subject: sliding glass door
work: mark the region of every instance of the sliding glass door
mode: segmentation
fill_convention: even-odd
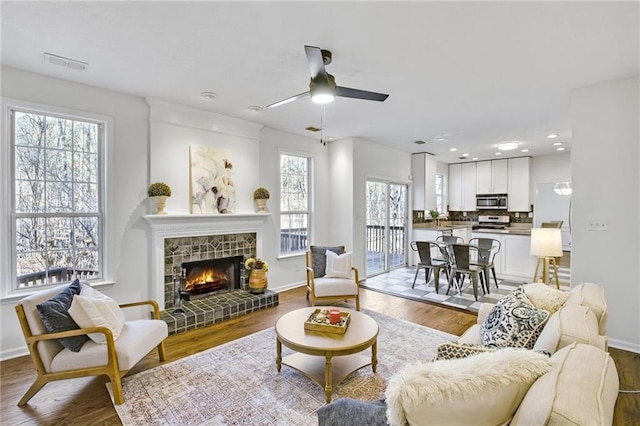
[[[367,252],[366,277],[386,272],[394,268],[405,266],[407,262],[406,255],[407,193],[408,185],[374,180],[368,180],[366,186],[366,202],[367,206],[366,213],[366,242]]]

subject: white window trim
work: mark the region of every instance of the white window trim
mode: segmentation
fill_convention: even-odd
[[[2,304],[12,303],[21,298],[52,286],[23,289],[15,289],[13,277],[15,273],[13,265],[14,241],[12,221],[11,200],[13,184],[13,174],[11,122],[11,110],[16,109],[51,115],[60,115],[81,120],[90,120],[101,123],[104,127],[104,142],[102,148],[102,162],[101,179],[105,183],[101,193],[103,212],[101,236],[103,245],[102,250],[102,280],[91,281],[93,285],[101,287],[114,285],[113,252],[113,201],[114,197],[113,180],[113,119],[107,116],[54,105],[43,104],[3,97],[1,103],[2,144],[0,148],[0,164],[4,173],[0,189],[5,196],[0,196],[0,228],[2,232],[0,236],[0,280],[4,283],[0,285],[0,300]]]
[[[280,186],[281,182],[280,169],[280,163],[281,155],[289,155],[293,156],[304,157],[308,159],[308,183],[309,187],[308,202],[308,219],[307,242],[309,248],[313,239],[315,226],[314,193],[315,183],[314,179],[315,173],[314,174],[315,155],[309,152],[286,149],[279,149],[277,159],[278,181],[278,188],[276,200],[278,208],[278,212],[276,216],[276,253],[278,253],[277,259],[286,259],[304,256],[307,251],[301,251],[282,254],[280,250],[281,244],[280,226],[281,222],[281,199]]]

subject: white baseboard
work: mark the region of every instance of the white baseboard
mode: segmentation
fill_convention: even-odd
[[[640,344],[637,344],[620,340],[608,338],[608,345],[613,348],[620,349],[640,354]]]
[[[3,361],[15,358],[22,356],[28,356],[29,352],[27,346],[25,345],[26,346],[15,348],[14,348],[0,352],[0,361]]]

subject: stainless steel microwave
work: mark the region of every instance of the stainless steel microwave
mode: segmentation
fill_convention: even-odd
[[[506,194],[493,194],[491,195],[477,195],[476,200],[476,208],[479,210],[496,209],[494,210],[503,209],[507,209],[508,204],[507,203],[508,199]]]

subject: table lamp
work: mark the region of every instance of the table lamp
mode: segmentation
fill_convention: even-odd
[[[549,277],[549,263],[551,262],[554,267],[556,285],[559,290],[558,267],[556,258],[563,256],[562,247],[561,229],[549,228],[533,228],[531,231],[531,237],[530,254],[538,257],[533,282],[536,282],[540,265],[542,264],[542,274],[541,281],[548,285]]]

